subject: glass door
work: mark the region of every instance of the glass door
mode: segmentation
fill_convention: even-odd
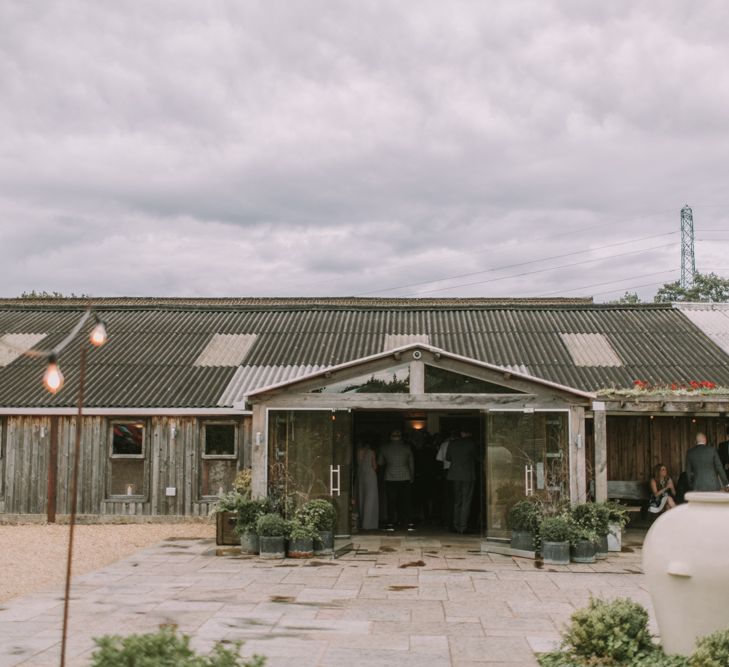
[[[510,534],[508,523],[508,512],[515,503],[530,497],[536,497],[547,503],[557,502],[568,496],[569,481],[566,459],[568,428],[568,418],[565,412],[507,412],[489,411],[486,417],[485,497],[486,535],[493,538],[508,538]]]
[[[348,535],[350,531],[350,521],[352,453],[351,435],[352,431],[351,415],[348,411],[315,410],[271,410],[269,414],[269,496],[285,498],[297,505],[315,498],[327,498],[333,502],[337,510],[337,524],[335,532],[339,535]]]

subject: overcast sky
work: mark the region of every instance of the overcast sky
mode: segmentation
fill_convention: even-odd
[[[232,2],[127,2],[3,0],[0,13],[0,296],[40,290],[107,295],[229,296],[341,295],[484,296],[594,295],[600,301],[618,298],[627,288],[650,298],[659,284],[679,277],[679,211],[686,201],[695,209],[697,269],[729,274],[729,57],[729,6],[724,2],[514,2],[246,0]]]

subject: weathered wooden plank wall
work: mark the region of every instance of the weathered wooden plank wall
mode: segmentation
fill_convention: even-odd
[[[8,513],[46,513],[48,454],[50,447],[50,419],[46,417],[29,418],[12,417],[5,419],[4,466],[3,471],[4,511]]]
[[[203,516],[209,514],[214,501],[199,496],[200,447],[203,420],[193,417],[153,417],[146,420],[145,498],[108,498],[109,476],[110,419],[98,416],[83,417],[82,426],[77,513],[91,515],[176,515]],[[57,420],[58,460],[56,486],[56,510],[59,515],[70,514],[70,494],[76,431],[76,417],[17,416],[5,418],[0,490],[0,511],[9,514],[47,514],[51,420]],[[238,469],[243,467],[244,452],[250,448],[251,426],[250,416],[239,420]],[[166,487],[175,487],[175,496],[166,496]]]
[[[664,416],[626,416],[608,415],[607,420],[607,464],[609,480],[649,480],[655,465],[661,462],[667,466],[672,477],[676,480],[684,468],[686,452],[694,443],[696,432],[706,432],[710,444],[714,445],[726,439],[725,433],[729,420],[718,417]],[[594,463],[594,436],[592,426],[588,420],[586,444],[587,469],[588,479],[593,480],[592,467]]]

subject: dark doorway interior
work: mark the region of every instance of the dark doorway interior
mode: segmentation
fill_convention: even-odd
[[[399,430],[405,443],[412,449],[416,475],[410,489],[410,516],[416,533],[443,533],[453,528],[453,503],[450,485],[447,481],[443,463],[436,458],[441,445],[449,436],[458,434],[463,430],[469,431],[477,445],[479,456],[475,471],[475,486],[467,532],[482,534],[484,517],[483,466],[485,447],[482,415],[476,411],[362,411],[352,412],[353,444],[352,486],[355,499],[353,506],[360,529],[363,522],[365,495],[369,492],[358,484],[360,460],[368,460],[362,454],[362,444],[370,445],[376,459],[383,446],[387,444],[393,431]],[[380,467],[377,472],[378,528],[369,530],[385,530],[388,525],[388,512],[384,469]],[[398,528],[404,532],[408,528],[403,525]]]

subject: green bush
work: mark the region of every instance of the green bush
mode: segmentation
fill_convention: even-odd
[[[542,518],[540,506],[536,503],[528,500],[523,500],[513,505],[509,511],[508,520],[508,524],[511,529],[515,531],[523,531],[535,534],[538,532],[540,522]]]
[[[300,523],[313,526],[318,531],[332,531],[336,521],[336,510],[330,501],[323,499],[314,499],[307,502],[302,506],[296,510],[295,517]]]
[[[238,512],[240,505],[247,500],[246,496],[235,491],[231,491],[220,496],[213,508],[213,512],[219,513],[220,512]]]
[[[590,502],[573,506],[570,511],[570,518],[579,529],[593,533],[597,536],[603,536],[608,534],[611,511],[609,507],[604,503],[599,503]]]
[[[654,653],[646,656],[637,662],[631,664],[631,667],[689,667],[689,659],[683,656],[673,655],[667,656],[660,649],[656,649]]]
[[[238,515],[235,529],[238,534],[256,531],[256,524],[259,518],[268,512],[269,508],[268,503],[265,499],[257,499],[255,500],[245,500],[239,504]]]
[[[586,667],[586,663],[573,657],[568,655],[561,651],[556,651],[554,652],[544,653],[537,656],[537,661],[540,667]]]
[[[656,667],[689,667],[688,659],[682,656],[666,656],[659,648],[653,652],[627,662],[609,662],[604,659],[578,657],[560,651],[542,654],[536,658],[541,667]]]
[[[259,517],[256,523],[256,532],[259,536],[266,537],[285,537],[288,533],[288,522],[278,514],[274,513],[268,513]]]
[[[539,534],[542,542],[567,542],[571,541],[573,531],[571,526],[566,517],[558,516],[543,519],[539,528]]]
[[[607,501],[604,505],[608,514],[608,519],[609,523],[618,525],[623,529],[629,520],[629,513],[626,507],[620,503],[615,501]]]
[[[189,646],[190,637],[183,635],[179,635],[174,628],[166,626],[154,633],[130,635],[126,637],[108,635],[94,639],[97,649],[92,655],[90,667],[261,667],[266,660],[258,655],[247,661],[239,655],[240,643],[233,644],[233,649],[224,647],[222,643],[217,643],[210,655],[202,656],[193,651]]]
[[[599,658],[607,664],[633,664],[643,657],[652,654],[655,650],[648,627],[648,614],[642,606],[632,600],[624,598],[608,601],[592,598],[588,607],[577,611],[572,615],[570,624],[563,636],[563,647],[567,653],[578,658]]]
[[[592,599],[589,606],[574,613],[570,625],[564,633],[561,650],[540,655],[536,658],[542,667],[729,667],[729,630],[719,631],[698,640],[695,652],[690,658],[676,655],[666,655],[661,648],[653,644],[648,629],[648,614],[639,604],[627,599],[619,599],[609,602]]]
[[[288,537],[293,540],[306,539],[313,539],[318,536],[319,532],[316,527],[310,524],[304,523],[297,519],[294,519],[288,522]]]
[[[729,663],[729,630],[725,630],[715,632],[698,640],[696,649],[689,662],[690,667],[726,667]]]

